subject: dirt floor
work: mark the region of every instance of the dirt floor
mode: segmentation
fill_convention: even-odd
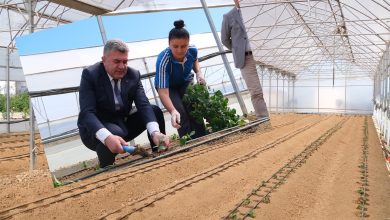
[[[83,181],[60,187],[54,188],[43,155],[38,155],[39,169],[28,173],[28,159],[0,160],[0,219],[10,218],[19,219],[224,219],[241,219],[245,218],[264,219],[363,219],[390,219],[390,177],[386,167],[379,140],[371,116],[314,115],[310,114],[273,114],[270,121],[272,128],[260,126],[193,149],[189,151],[134,167],[127,167],[103,173]],[[0,148],[1,158],[28,153],[28,148],[7,149],[20,143],[4,145],[10,141],[4,136],[0,136],[1,140]],[[18,137],[19,142],[24,138]]]

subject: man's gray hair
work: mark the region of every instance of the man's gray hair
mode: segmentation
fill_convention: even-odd
[[[104,55],[105,55],[112,51],[118,51],[122,53],[127,53],[129,50],[126,44],[126,43],[121,40],[117,39],[112,39],[107,41],[104,47],[104,52],[103,50]]]

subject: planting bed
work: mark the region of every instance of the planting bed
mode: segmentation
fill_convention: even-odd
[[[30,173],[14,170],[13,174],[1,172],[0,185],[2,189],[0,193],[0,219],[11,217],[17,219],[189,219],[240,219],[244,218],[265,219],[362,219],[385,219],[390,218],[390,180],[374,125],[371,116],[352,116],[297,114],[273,114],[270,121],[272,127],[263,125],[199,146],[188,151],[133,167],[123,167],[65,186],[53,188],[50,174],[44,164],[40,164],[40,169]],[[14,165],[25,161],[16,160],[9,164]],[[23,167],[27,170],[28,161]],[[37,160],[45,161],[42,157]]]

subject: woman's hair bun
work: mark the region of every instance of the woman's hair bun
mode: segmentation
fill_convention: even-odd
[[[185,25],[183,20],[178,20],[174,21],[174,24],[175,28],[180,29],[184,27]]]

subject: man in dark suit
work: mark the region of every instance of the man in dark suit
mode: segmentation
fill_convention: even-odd
[[[109,40],[104,47],[102,62],[99,62],[83,70],[81,80],[79,93],[80,111],[78,119],[79,132],[83,143],[90,149],[96,151],[99,159],[100,167],[111,165],[115,162],[115,156],[119,153],[124,153],[123,145],[128,145],[127,141],[131,140],[147,129],[149,140],[153,150],[163,140],[165,145],[169,146],[169,138],[164,135],[165,131],[165,123],[162,111],[159,107],[150,104],[146,96],[140,79],[140,75],[139,71],[127,66],[128,56],[128,47],[122,40]],[[142,154],[145,150],[137,147],[134,153]],[[133,101],[137,110],[135,113],[129,114],[132,109]]]
[[[240,69],[242,75],[246,83],[251,96],[251,99],[255,112],[257,119],[269,116],[266,104],[263,96],[263,92],[257,72],[256,66],[252,52],[249,44],[249,40],[247,34],[243,21],[241,13],[240,4],[240,0],[234,0],[235,4],[235,7],[223,16],[223,20],[221,30],[221,41],[228,49],[232,50],[235,67]]]

